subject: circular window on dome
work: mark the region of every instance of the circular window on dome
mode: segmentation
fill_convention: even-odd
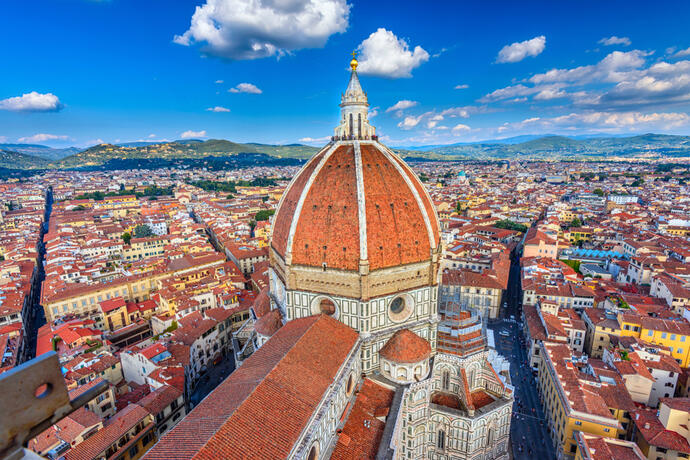
[[[331,316],[335,313],[336,309],[335,304],[329,299],[325,298],[320,301],[319,308],[321,313]]]
[[[412,303],[404,296],[400,296],[395,298],[390,302],[389,307],[389,316],[392,321],[399,322],[407,319],[411,315],[412,311]]]

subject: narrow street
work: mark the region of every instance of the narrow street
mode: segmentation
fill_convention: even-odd
[[[511,362],[510,370],[512,382],[515,387],[515,400],[511,425],[511,442],[513,458],[518,459],[550,459],[555,458],[554,450],[547,430],[546,423],[537,389],[537,381],[530,368],[527,354],[524,344],[525,340],[522,329],[519,324],[521,320],[520,275],[519,258],[515,259],[511,265],[509,281],[507,292],[507,308],[501,308],[500,319],[489,322],[488,327],[494,331],[494,337],[497,351]]]
[[[190,409],[197,405],[214,389],[234,371],[235,365],[234,353],[230,352],[224,356],[219,364],[214,366],[211,366],[203,376],[200,379],[196,387],[190,396]]]

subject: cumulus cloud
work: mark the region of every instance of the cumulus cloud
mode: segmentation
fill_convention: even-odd
[[[20,112],[56,112],[60,110],[64,107],[57,96],[51,93],[42,94],[35,91],[20,96],[12,97],[0,101],[0,110],[4,110]]]
[[[298,49],[323,47],[331,35],[344,32],[348,26],[350,6],[345,0],[206,0],[205,4],[196,7],[189,29],[181,35],[176,35],[173,41],[178,44],[188,46],[194,43],[201,43],[203,52],[224,58],[235,60],[254,59],[284,55]]]
[[[530,82],[537,84],[550,83],[589,83],[593,81],[600,81],[613,82],[620,81],[623,72],[642,67],[645,63],[645,58],[649,53],[639,50],[633,50],[628,52],[615,51],[609,54],[598,63],[594,65],[581,66],[570,69],[553,69],[546,72],[534,75],[530,78]]]
[[[458,133],[456,132],[469,131],[472,129],[470,127],[464,124],[458,124],[452,128],[452,131]]]
[[[632,109],[646,105],[677,103],[690,101],[690,61],[678,61],[674,63],[659,62],[646,68],[647,58],[651,53],[639,50],[632,50],[627,52],[615,51],[609,54],[595,64],[568,68],[555,68],[543,73],[538,73],[519,83],[496,90],[480,98],[480,102],[514,101],[532,97],[534,101],[544,101],[559,98],[570,98],[574,105],[583,108]]]
[[[505,46],[499,51],[496,62],[501,63],[512,63],[521,61],[527,57],[530,56],[534,57],[542,53],[545,48],[546,37],[542,35],[522,42],[516,42]]]
[[[535,100],[549,100],[553,99],[566,97],[567,93],[561,89],[554,87],[546,88],[539,91],[534,97]]]
[[[43,133],[37,134],[31,136],[18,138],[19,143],[36,143],[56,140],[57,141],[65,141],[70,139],[69,136],[63,135],[57,135]]]
[[[461,89],[465,89],[469,88],[469,85],[465,84],[459,84],[457,85],[453,88],[457,90]]]
[[[216,106],[214,107],[210,107],[206,109],[206,111],[215,112],[215,113],[226,112],[230,112],[230,109],[220,106]]]
[[[0,143],[4,143],[7,142],[8,138],[5,136],[0,136]]]
[[[604,45],[604,46],[621,45],[627,46],[631,45],[631,40],[627,37],[622,37],[613,36],[609,37],[605,37],[598,41],[598,43]]]
[[[371,119],[378,115],[379,111],[379,107],[377,106],[369,109],[368,114],[368,119]]]
[[[613,88],[601,95],[588,102],[593,105],[624,107],[639,107],[643,106],[676,104],[690,102],[690,60],[685,60],[674,63],[659,62],[644,70],[626,73],[622,75],[621,79]]]
[[[407,116],[400,122],[396,125],[401,129],[405,130],[409,130],[414,128],[417,126],[424,116],[424,115],[418,116]]]
[[[220,79],[215,81],[216,84],[220,84],[224,83],[224,80]]]
[[[181,133],[180,136],[181,139],[199,138],[206,137],[206,132],[205,130],[197,131],[188,130],[186,131]]]
[[[387,113],[394,112],[396,116],[401,117],[404,110],[414,107],[418,105],[418,101],[404,100],[400,100],[392,106],[387,108],[385,112]]]
[[[263,91],[253,84],[249,83],[240,83],[234,87],[227,90],[232,93],[239,93],[258,94],[262,94]]]
[[[416,46],[412,51],[407,42],[397,37],[394,33],[383,28],[379,28],[360,44],[358,48],[360,52],[358,71],[362,74],[377,76],[387,78],[411,78],[412,70],[429,60],[429,53],[420,46]]]

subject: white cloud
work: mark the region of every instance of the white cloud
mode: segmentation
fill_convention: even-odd
[[[155,138],[156,136],[156,134],[152,134],[154,133],[150,134],[149,133],[148,138]]]
[[[389,78],[408,78],[412,76],[411,71],[430,59],[428,52],[418,45],[411,52],[408,43],[391,32],[383,28],[379,28],[360,44],[358,48],[360,52],[358,71],[363,74]]]
[[[284,55],[298,49],[323,47],[331,35],[344,32],[348,26],[350,6],[345,0],[206,0],[205,4],[196,7],[189,29],[181,35],[175,35],[173,42],[186,46],[196,43],[204,43],[202,52],[233,60],[253,59]]]
[[[458,124],[452,128],[453,133],[454,132],[469,131],[472,129],[470,127],[464,124]]]
[[[368,114],[368,119],[371,119],[378,115],[379,111],[379,107],[377,106],[369,109]]]
[[[690,47],[687,48],[676,52],[675,52],[672,57],[675,58],[687,57],[690,56]]]
[[[549,100],[553,99],[566,97],[567,93],[561,89],[556,88],[552,87],[550,88],[546,88],[538,92],[534,97],[535,100]]]
[[[0,110],[4,110],[22,112],[57,112],[63,108],[63,104],[59,101],[58,97],[51,93],[42,94],[34,91],[19,96],[0,100]]]
[[[414,116],[406,116],[402,121],[398,123],[398,127],[404,130],[408,130],[412,129],[417,126],[424,116],[424,114],[416,117]]]
[[[418,101],[404,100],[400,100],[392,106],[387,108],[385,112],[387,113],[394,112],[396,116],[401,117],[404,110],[414,107],[418,105]]]
[[[215,81],[216,84],[220,84],[224,83],[224,80],[220,79]]]
[[[622,37],[613,36],[609,37],[605,37],[597,42],[605,46],[620,45],[628,46],[631,44],[631,40],[627,37]]]
[[[206,111],[215,112],[217,113],[222,112],[230,112],[230,109],[220,106],[216,106],[214,107],[210,107],[206,109]]]
[[[570,69],[553,69],[546,72],[532,76],[529,81],[536,84],[551,83],[588,83],[596,80],[611,82],[620,81],[621,76],[621,72],[639,68],[645,64],[645,58],[649,53],[638,50],[634,50],[627,52],[615,51],[609,54],[598,63],[594,65],[581,66]]]
[[[544,51],[546,41],[545,36],[542,35],[526,41],[513,43],[505,46],[499,51],[496,62],[501,63],[511,63],[518,62],[529,56],[535,57]]]
[[[41,133],[42,134],[36,134],[32,136],[18,138],[19,143],[36,143],[54,140],[63,141],[70,140],[69,136],[63,135],[57,135]]]
[[[262,94],[263,91],[253,84],[249,83],[240,83],[227,91],[234,93],[239,93],[258,94]]]
[[[469,88],[469,85],[465,84],[459,84],[455,86],[454,89],[459,90],[461,89],[465,89]]]
[[[188,130],[180,134],[180,138],[182,139],[199,138],[206,137],[206,132],[205,130],[197,131]]]
[[[325,142],[330,140],[330,136],[325,136],[320,138],[304,137],[299,139],[299,142],[308,143],[318,143]]]
[[[7,142],[8,138],[5,136],[0,136],[0,143],[4,143]]]
[[[517,84],[498,89],[480,98],[480,102],[511,101],[520,101],[524,98],[533,97],[535,101],[568,97],[577,107],[599,108],[612,107],[632,109],[636,106],[671,103],[690,101],[690,61],[679,61],[675,63],[659,62],[645,69],[646,57],[653,53],[639,50],[632,50],[627,52],[617,51],[612,52],[595,64],[568,68],[555,68],[543,73],[539,73]]]
[[[575,112],[564,115],[548,118],[535,117],[512,123],[505,123],[495,130],[500,133],[511,132],[515,134],[522,132],[539,133],[548,133],[556,131],[582,131],[608,133],[637,132],[649,130],[659,130],[666,131],[681,127],[690,126],[690,115],[679,112],[660,112],[645,113],[637,111],[607,112],[597,111],[587,111],[583,112]]]

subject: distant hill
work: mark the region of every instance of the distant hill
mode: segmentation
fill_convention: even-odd
[[[47,146],[35,144],[0,144],[0,150],[12,151],[34,156],[50,160],[58,160],[60,159],[76,153],[80,151],[80,149],[74,147],[62,148],[52,148]]]
[[[319,148],[303,145],[284,145],[246,144],[235,143],[227,140],[210,139],[206,141],[190,140],[160,143],[132,143],[120,145],[102,144],[94,146],[54,162],[52,166],[58,168],[64,168],[87,167],[101,165],[113,160],[144,159],[189,159],[211,157],[225,157],[242,153],[263,154],[280,158],[290,158],[303,159],[311,157]]]
[[[569,137],[552,135],[536,138],[513,144],[504,144],[499,141],[490,141],[472,144],[457,144],[437,147],[427,150],[427,154],[434,154],[459,159],[465,158],[484,159],[504,159],[518,157],[526,157],[538,159],[588,158],[599,159],[610,157],[640,158],[667,157],[690,157],[690,136],[684,136],[650,134],[628,137],[596,137],[577,139]]]
[[[241,154],[265,155],[280,159],[307,159],[314,155],[320,148],[300,144],[276,145],[253,143],[240,143],[219,139],[202,140],[188,139],[169,142],[135,142],[116,145],[110,144],[99,144],[80,151],[76,148],[64,149],[52,149],[46,146],[29,144],[0,144],[0,150],[6,159],[0,165],[16,169],[67,168],[87,168],[120,165],[153,165],[173,160],[185,160],[184,165],[192,165],[194,160],[230,157]],[[550,159],[662,158],[690,158],[690,136],[649,134],[626,137],[608,137],[586,136],[570,137],[554,135],[541,136],[531,135],[472,143],[458,143],[450,145],[434,145],[393,149],[402,156],[419,160],[459,160],[466,159],[483,160],[521,158]]]
[[[38,157],[18,152],[6,150],[0,150],[0,167],[11,169],[33,169],[44,168],[48,166],[49,162],[48,160]]]

